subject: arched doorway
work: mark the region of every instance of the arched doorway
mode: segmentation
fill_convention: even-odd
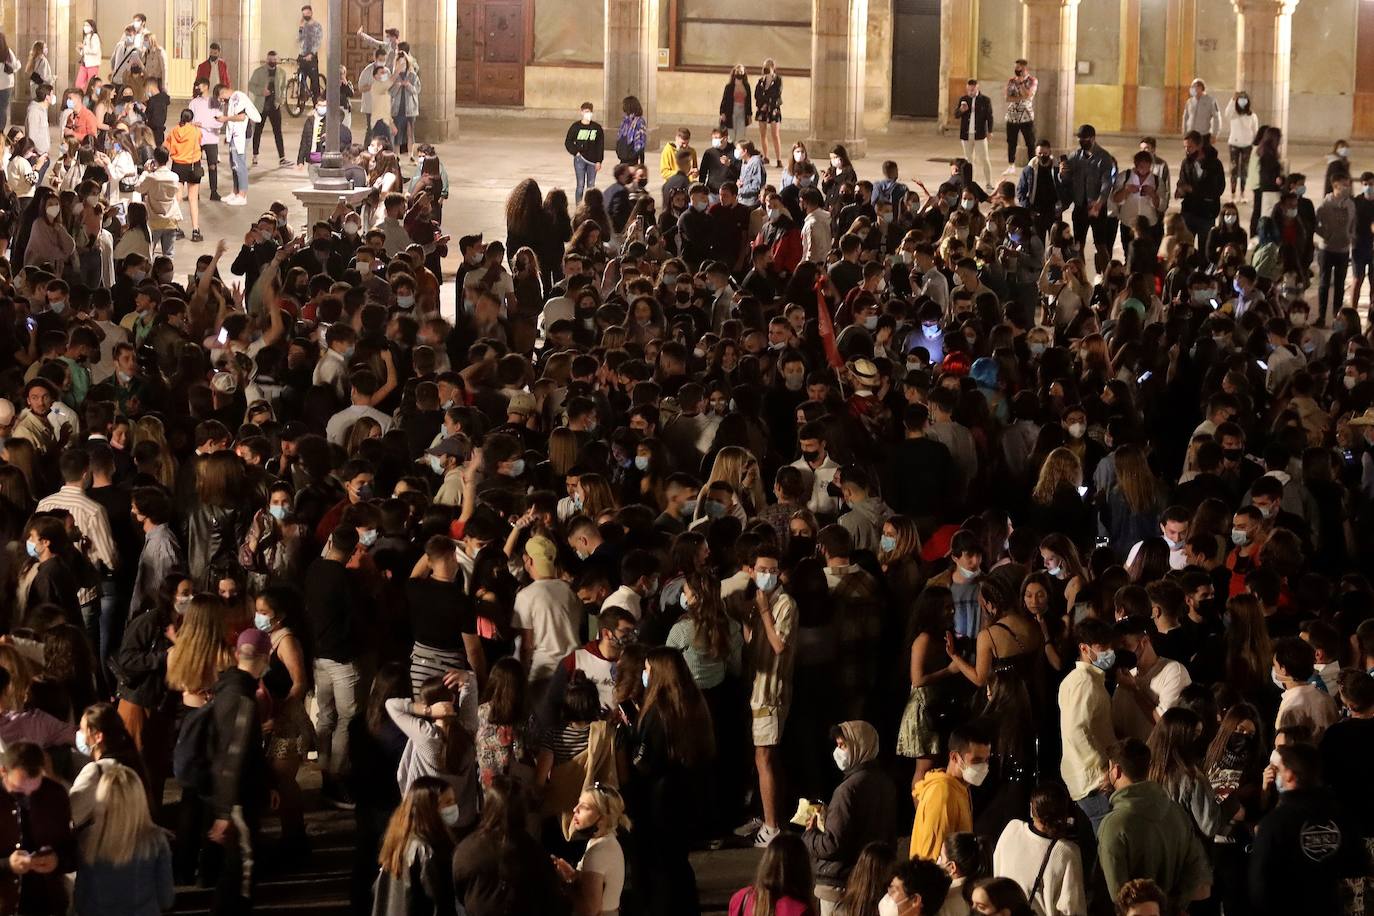
[[[374,47],[360,38],[357,33],[360,29],[377,39],[384,38],[384,0],[345,0],[343,30],[343,60],[351,77],[356,80],[362,69],[373,61]]]

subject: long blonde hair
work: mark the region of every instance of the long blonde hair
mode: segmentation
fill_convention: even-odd
[[[146,440],[158,444],[160,457],[156,476],[159,484],[171,490],[175,490],[177,477],[177,461],[169,449],[165,434],[165,429],[160,419],[154,416],[146,416],[136,420],[131,429],[134,446]]]
[[[548,451],[549,458],[552,469],[558,476],[565,476],[576,464],[578,449],[576,433],[566,427],[558,427],[551,431],[549,436]]]
[[[199,692],[211,689],[221,672],[234,663],[227,645],[224,623],[223,602],[215,595],[201,593],[192,598],[177,628],[177,640],[168,653],[166,680],[171,689],[187,692]]]
[[[1052,502],[1057,490],[1064,484],[1077,488],[1082,485],[1082,465],[1077,456],[1069,449],[1061,446],[1053,450],[1046,459],[1040,470],[1038,479],[1032,493],[1033,500],[1039,505],[1048,505]]]
[[[423,776],[416,778],[390,820],[379,851],[378,863],[382,871],[395,878],[401,878],[406,872],[413,857],[411,846],[412,840],[424,843],[437,852],[447,852],[448,832],[442,820],[440,811],[442,796],[452,789],[450,785],[437,777]]]
[[[751,503],[752,510],[757,513],[766,503],[762,483],[758,460],[749,450],[738,446],[726,446],[719,451],[714,462],[708,479],[701,489],[702,494],[707,492],[712,484],[719,481],[724,481],[733,487],[737,495],[747,495]],[[746,488],[742,483],[746,467],[752,464],[755,468],[753,483]],[[705,500],[699,501],[699,507],[704,506]]]
[[[162,834],[161,829],[151,820],[145,787],[141,779],[132,769],[120,763],[103,769],[96,789],[92,823],[82,836],[82,851],[85,862],[122,865],[137,859],[150,859],[156,855],[156,846]]]
[[[583,505],[581,512],[595,521],[602,513],[618,511],[619,504],[609,483],[602,474],[584,474],[577,479],[583,498]]]

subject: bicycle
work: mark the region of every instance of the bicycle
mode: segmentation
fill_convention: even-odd
[[[288,79],[286,84],[285,103],[284,108],[291,117],[300,117],[307,107],[304,100],[313,97],[307,79],[298,59],[289,59],[289,63],[295,67],[295,71]]]

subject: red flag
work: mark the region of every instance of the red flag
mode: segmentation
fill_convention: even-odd
[[[838,370],[843,368],[844,361],[839,352],[836,343],[835,328],[823,292],[825,278],[822,274],[818,279],[816,287],[818,331],[821,337],[829,365]]]

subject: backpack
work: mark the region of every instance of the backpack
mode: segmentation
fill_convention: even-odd
[[[203,706],[190,711],[183,720],[173,752],[173,775],[178,783],[201,798],[209,798],[213,787],[213,757],[215,738],[214,700]]]

